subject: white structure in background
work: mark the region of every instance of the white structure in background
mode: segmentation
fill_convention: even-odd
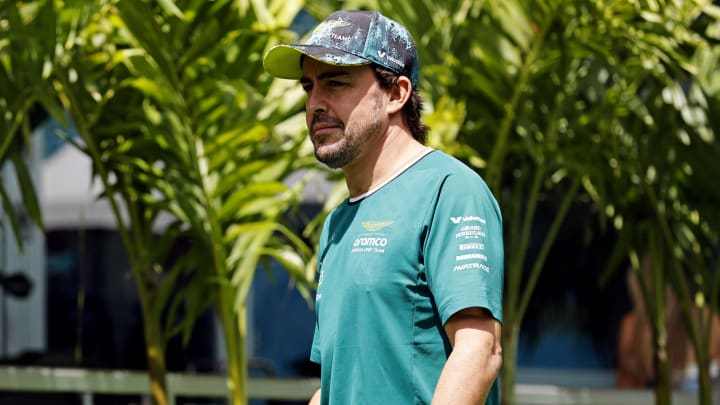
[[[96,199],[102,190],[102,185],[98,178],[91,179],[92,168],[90,160],[85,154],[74,147],[67,145],[62,147],[42,162],[40,189],[41,208],[43,213],[46,230],[63,229],[85,228],[115,229],[115,219],[106,199]]]
[[[22,201],[12,164],[6,164],[0,171],[0,178],[8,191],[19,214],[24,247],[24,251],[20,252],[12,232],[6,213],[0,209],[0,270],[5,276],[20,272],[32,282],[32,290],[28,297],[20,299],[0,290],[0,360],[11,360],[24,353],[42,353],[47,351],[47,324],[46,315],[47,295],[46,250],[44,233],[22,212]],[[106,200],[97,198],[102,189],[99,179],[92,179],[91,161],[86,155],[69,145],[63,146],[46,159],[43,160],[47,131],[53,131],[53,125],[47,122],[34,129],[32,136],[33,146],[29,151],[27,161],[40,203],[46,231],[65,229],[115,229],[115,219]]]
[[[47,349],[46,334],[46,311],[45,240],[42,231],[30,220],[22,209],[22,201],[13,166],[7,163],[0,170],[0,179],[10,195],[19,218],[24,249],[20,252],[5,211],[0,209],[0,272],[4,275],[21,274],[28,278],[32,285],[29,295],[23,298],[17,298],[0,288],[0,359],[6,360],[14,358],[25,353],[43,352]],[[40,163],[42,159],[42,138],[36,135],[32,135],[33,146],[29,151],[27,161],[34,183],[38,182]]]

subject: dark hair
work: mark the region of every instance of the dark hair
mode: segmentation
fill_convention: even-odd
[[[421,122],[421,111],[423,107],[423,101],[417,90],[413,87],[410,97],[403,107],[403,120],[410,130],[414,138],[421,143],[425,144],[429,127]],[[401,75],[376,64],[372,64],[375,75],[381,88],[385,90],[391,90],[396,84],[398,79]]]

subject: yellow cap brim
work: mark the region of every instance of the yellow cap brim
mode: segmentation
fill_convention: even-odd
[[[302,75],[301,57],[304,55],[323,63],[338,66],[358,66],[373,63],[369,60],[340,50],[317,45],[291,45],[282,44],[274,46],[268,50],[263,60],[264,69],[273,76],[281,78],[299,80]]]
[[[289,45],[282,44],[276,45],[269,49],[263,60],[264,69],[273,76],[286,79],[292,79],[297,80],[301,78],[302,74],[301,57],[304,53]]]

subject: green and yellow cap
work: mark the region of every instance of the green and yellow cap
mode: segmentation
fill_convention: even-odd
[[[405,27],[375,11],[342,10],[333,13],[315,28],[305,42],[294,44],[281,44],[273,46],[266,54],[263,61],[264,69],[273,76],[288,79],[300,79],[302,74],[301,57],[304,55],[324,63],[339,66],[355,66],[374,63],[410,79],[413,87],[417,86],[419,71],[416,49],[412,37]]]

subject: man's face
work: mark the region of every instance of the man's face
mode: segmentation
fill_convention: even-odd
[[[368,140],[378,136],[387,129],[388,119],[385,109],[387,98],[386,93],[378,85],[372,69],[367,65],[363,66],[343,67],[324,64],[307,57],[303,64],[303,75],[300,81],[307,94],[306,111],[306,120],[317,159],[332,168],[344,167],[362,154],[369,144]]]

